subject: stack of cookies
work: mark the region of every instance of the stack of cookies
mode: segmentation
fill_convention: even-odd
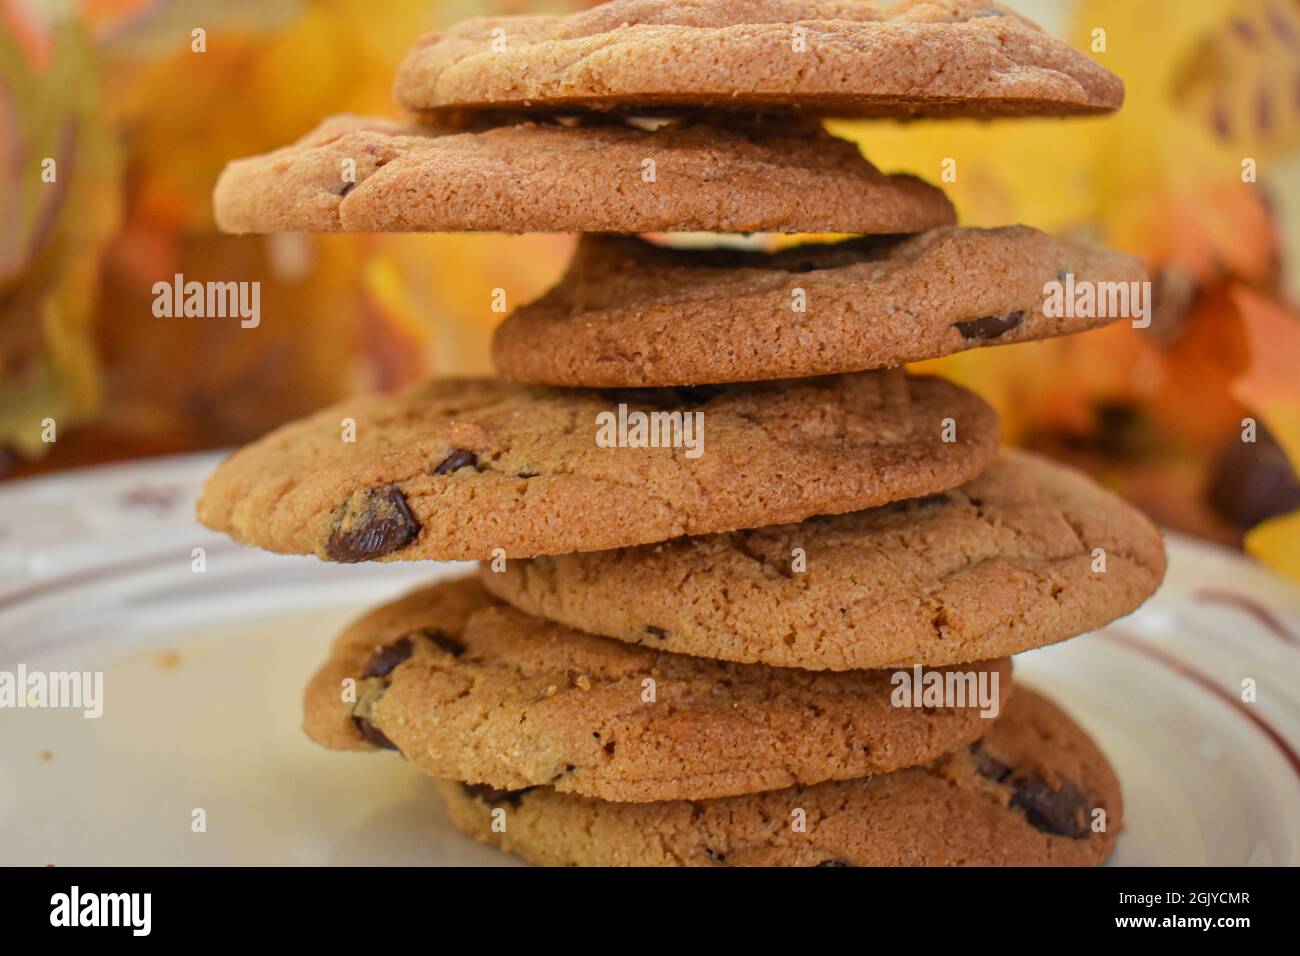
[[[909,175],[885,175],[819,125],[822,117],[1081,115],[1117,109],[1123,88],[1114,76],[989,0],[916,0],[883,10],[852,0],[619,0],[580,14],[477,20],[422,39],[401,66],[395,90],[409,123],[333,118],[291,147],[230,164],[216,188],[217,221],[227,230],[545,230],[583,233],[566,276],[499,326],[492,351],[501,379],[438,379],[396,395],[359,397],[284,427],[231,456],[208,482],[199,517],[244,543],[336,561],[482,560],[479,575],[438,583],[375,610],[345,629],[306,692],[306,731],[333,749],[393,749],[436,779],[453,822],[472,835],[542,864],[797,865],[1101,863],[1122,822],[1119,786],[1102,753],[1054,703],[1012,682],[1009,655],[1085,633],[1133,610],[1156,589],[1165,568],[1160,536],[1142,516],[1080,475],[1029,454],[998,449],[996,414],[975,395],[942,380],[908,375],[903,364],[972,348],[1070,334],[1116,318],[1066,317],[1044,306],[1047,285],[1143,282],[1143,267],[1131,257],[1055,239],[1031,228],[961,229],[941,191]],[[690,232],[853,234],[772,251],[637,239],[637,234]]]

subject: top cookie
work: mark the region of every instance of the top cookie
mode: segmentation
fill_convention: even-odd
[[[844,117],[1059,116],[1113,111],[1123,103],[1123,84],[1116,76],[1012,11],[989,0],[909,0],[884,9],[856,0],[616,0],[570,16],[524,16],[475,19],[423,37],[401,65],[393,93],[407,109],[433,111],[535,108],[540,110],[681,108],[740,109],[790,108]]]
[[[809,243],[774,253],[666,248],[632,237],[585,235],[562,281],[539,300],[520,308],[496,329],[492,355],[500,373],[513,380],[538,384],[614,387],[685,385],[807,376],[894,366],[988,345],[1013,343],[1076,333],[1117,320],[1108,309],[1048,311],[1045,290],[1050,283],[1126,289],[1148,277],[1139,258],[1054,238],[1026,226],[993,229],[938,228],[918,235],[858,238],[834,243]]]
[[[911,175],[885,175],[864,159],[854,144],[802,123],[774,119],[722,126],[685,121],[648,129],[620,122],[573,125],[528,122],[459,132],[342,115],[326,121],[292,146],[229,163],[214,188],[216,224],[226,232],[257,233],[284,230],[323,232],[469,231],[530,232],[622,232],[689,231],[876,233],[909,232],[955,222],[954,208],[940,190]]]
[[[997,416],[980,398],[948,382],[893,371],[713,388],[605,392],[516,386],[498,380],[436,379],[395,395],[357,396],[283,427],[227,458],[209,480],[198,506],[200,521],[243,541],[277,552],[310,553],[334,561],[491,558],[497,549],[511,558],[611,548],[859,509],[950,488],[974,476],[996,455]]]
[[[1092,630],[1134,610],[1157,589],[1166,563],[1159,533],[1140,513],[1081,474],[1031,454],[1010,450],[967,485],[917,500],[780,527],[769,527],[614,551],[507,562],[502,572],[485,567],[481,578],[489,590],[523,610],[590,632],[673,652],[784,667],[831,670],[949,664],[1013,654]]]

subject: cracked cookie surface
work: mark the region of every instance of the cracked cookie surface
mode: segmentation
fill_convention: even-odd
[[[314,554],[328,561],[489,559],[497,548],[509,558],[613,548],[696,534],[800,520],[810,515],[849,511],[952,487],[976,475],[996,455],[997,417],[979,397],[940,379],[909,376],[897,370],[719,388],[603,392],[521,386],[491,379],[436,379],[395,395],[358,396],[282,427],[230,456],[208,481],[197,508],[200,521],[243,542],[277,552]],[[703,415],[702,454],[687,447],[603,447],[597,444],[598,414],[616,415],[621,404],[630,412]],[[355,441],[343,441],[343,420],[355,422]],[[947,418],[956,425],[956,441],[943,441]]]
[[[828,115],[866,117],[1064,115],[1110,112],[1122,105],[1123,85],[1119,78],[1017,13],[990,0],[909,0],[884,8],[853,0],[619,0],[566,16],[524,16],[475,19],[421,38],[400,67],[394,95],[406,109],[423,110],[695,108],[742,110],[792,108]]]
[[[1016,687],[1002,717],[982,740],[928,764],[872,777],[713,800],[615,803],[561,793],[549,787],[498,793],[445,780],[437,785],[452,822],[470,835],[541,865],[616,866],[918,866],[1099,865],[1110,855],[1122,825],[1122,799],[1118,781],[1102,753],[1082,729],[1053,703],[1028,688]],[[492,812],[505,811],[505,832],[493,832]],[[801,810],[805,823],[802,832],[793,826]]]
[[[1117,317],[1046,316],[1044,285],[1073,276],[1074,283],[1137,283],[1148,278],[1139,258],[1056,239],[1028,226],[984,230],[943,227],[915,236],[873,237],[797,246],[774,253],[665,248],[633,237],[583,236],[564,278],[542,298],[515,311],[494,333],[492,359],[507,379],[538,384],[597,387],[645,387],[789,378],[895,366],[973,348],[1073,334],[1114,321]]]
[[[290,147],[229,163],[214,187],[216,224],[226,232],[257,233],[285,230],[336,232],[450,231],[571,232],[732,231],[866,233],[909,232],[955,222],[954,208],[940,190],[911,175],[885,175],[864,159],[854,144],[805,127],[735,128],[692,123],[647,130],[624,124],[570,125],[531,122],[462,132],[342,115],[327,120]]]
[[[1006,658],[967,667],[973,681],[983,681],[985,716],[974,684],[967,684],[966,707],[894,707],[891,671],[828,674],[727,663],[665,653],[587,635],[501,605],[472,578],[430,586],[358,619],[336,640],[330,659],[311,681],[305,696],[305,727],[315,741],[336,748],[393,747],[430,775],[506,790],[546,784],[557,790],[622,801],[707,798],[864,775],[924,763],[979,738],[989,729],[1011,689],[1011,666]],[[358,681],[355,704],[341,699],[345,678]]]
[[[885,507],[786,525],[669,541],[637,548],[506,562],[504,572],[483,568],[481,579],[492,592],[522,609],[594,633],[673,652],[791,667],[840,669],[955,663],[1016,653],[1092,630],[1134,610],[1159,587],[1166,561],[1160,534],[1141,513],[1073,470],[1026,452],[1005,450],[990,468],[962,487]],[[796,571],[797,548],[802,551],[804,571]]]

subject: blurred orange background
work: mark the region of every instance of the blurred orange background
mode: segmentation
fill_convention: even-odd
[[[336,112],[396,115],[388,91],[397,63],[419,33],[483,12],[561,11],[586,4],[409,0],[267,0],[211,3],[105,0],[61,4],[0,0],[0,439],[0,476],[11,477],[123,458],[237,444],[354,390],[392,389],[435,372],[487,373],[493,288],[517,303],[540,294],[562,271],[572,240],[563,236],[400,235],[228,237],[213,232],[210,188],[227,159],[276,148]],[[945,184],[965,225],[1030,224],[1055,233],[1085,236],[1146,257],[1155,279],[1155,317],[1149,330],[1122,324],[1070,339],[974,351],[925,365],[974,388],[1000,408],[1006,439],[1078,464],[1140,505],[1164,525],[1237,545],[1300,582],[1300,266],[1300,0],[1011,0],[1011,4],[1125,79],[1126,105],[1116,116],[1096,120],[831,124],[884,170],[911,170],[937,183],[945,159],[956,160],[957,182]],[[189,280],[260,281],[262,322],[246,330],[234,319],[154,317],[152,287],[177,273]],[[1259,422],[1259,441],[1241,441],[1244,419]],[[57,442],[42,441],[46,418],[57,422]]]

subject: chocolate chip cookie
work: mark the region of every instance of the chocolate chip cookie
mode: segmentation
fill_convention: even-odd
[[[1165,558],[1160,534],[1141,513],[1073,470],[1025,452],[1006,450],[988,470],[959,488],[873,509],[781,526],[674,540],[642,547],[505,562],[501,572],[484,565],[482,578],[488,589],[521,609],[591,632],[661,650],[777,666],[835,670],[962,662],[1016,653],[1090,631],[1132,611],[1156,590],[1164,574]]]
[[[563,280],[540,300],[519,309],[496,330],[492,355],[500,373],[513,380],[538,384],[601,387],[671,386],[797,377],[894,366],[975,348],[1071,334],[1113,322],[1117,317],[1048,316],[1045,289],[1052,283],[1129,283],[1147,280],[1145,269],[1138,258],[1053,238],[1033,228],[1019,226],[988,230],[943,227],[914,236],[873,237],[798,246],[774,253],[668,248],[630,237],[584,236]]]
[[[430,231],[570,232],[729,231],[883,233],[913,231],[954,222],[954,209],[941,191],[911,175],[884,175],[863,158],[854,144],[795,124],[733,128],[697,123],[645,129],[621,123],[573,126],[547,122],[518,124],[461,132],[344,116],[328,120],[291,146],[228,164],[215,187],[214,204],[218,226],[226,232],[255,233],[283,230],[367,232]]]
[[[394,89],[399,103],[412,110],[705,108],[716,110],[790,108],[837,116],[894,117],[1065,115],[1110,112],[1122,104],[1124,86],[1116,76],[1007,8],[989,0],[908,0],[884,9],[853,0],[616,0],[570,16],[524,16],[475,19],[423,37],[401,65]]]
[[[509,792],[439,780],[439,789],[452,822],[472,836],[542,865],[619,866],[912,866],[1098,865],[1110,855],[1122,824],[1122,799],[1117,779],[1101,752],[1083,731],[1054,704],[1033,691],[1018,686],[1003,714],[982,740],[926,765],[865,778],[699,802],[614,803],[563,793],[546,786]],[[492,827],[494,813],[505,829]]]
[[[893,370],[804,380],[688,389],[595,391],[528,387],[487,379],[436,379],[395,395],[358,396],[281,428],[231,455],[207,482],[197,515],[209,527],[273,552],[313,554],[332,561],[515,558],[613,548],[866,508],[955,486],[979,473],[996,455],[997,417],[980,398],[949,383]]]
[[[340,636],[330,659],[313,679],[306,696],[306,730],[319,743],[352,749],[375,746],[395,748],[428,774],[507,789],[541,785],[609,800],[639,801],[717,797],[848,778],[924,763],[981,737],[998,716],[1011,685],[1010,662],[1005,658],[952,672],[954,698],[934,697],[931,706],[913,693],[895,694],[906,676],[913,688],[949,678],[944,670],[931,677],[875,671],[828,674],[727,663],[671,654],[587,635],[499,604],[472,578],[431,586],[363,617]],[[348,677],[356,681],[354,700],[343,699]]]

